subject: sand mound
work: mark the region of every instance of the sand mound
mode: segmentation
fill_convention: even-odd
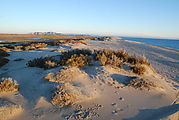
[[[58,72],[55,74],[49,73],[45,78],[50,80],[48,81],[51,81],[60,83],[61,84],[56,87],[54,98],[53,96],[51,103],[56,105],[63,106],[68,105],[79,102],[85,101],[93,98],[97,96],[97,89],[96,89],[94,80],[89,77],[85,72],[76,67],[74,67],[72,68],[64,69],[59,72]]]
[[[47,108],[51,106],[51,104],[45,99],[47,98],[41,97],[40,97],[37,102],[35,106],[35,108]]]
[[[12,118],[20,114],[23,110],[21,106],[15,104],[4,99],[0,99],[0,116],[1,120],[7,120]]]

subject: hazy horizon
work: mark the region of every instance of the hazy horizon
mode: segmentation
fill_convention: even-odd
[[[1,4],[0,13],[0,33],[27,33],[39,31],[43,32],[48,31],[64,33],[79,34],[86,34],[109,35],[128,36],[143,37],[166,38],[179,39],[179,33],[178,35],[179,27],[179,18],[178,14],[179,10],[179,0],[124,0],[95,0],[85,0],[87,1],[79,0],[62,1],[56,0],[37,0],[26,1],[20,0],[0,0]]]

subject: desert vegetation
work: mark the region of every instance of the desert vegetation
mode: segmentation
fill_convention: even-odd
[[[14,44],[10,45],[12,44],[6,45],[7,44],[3,45],[3,43],[0,47],[0,50],[9,52],[10,51],[14,51],[12,50],[19,51],[24,50],[25,51],[39,49],[46,48],[47,44],[43,43],[22,43],[19,45],[12,45]]]
[[[97,40],[102,41],[110,41],[117,40],[117,38],[115,37],[98,37]]]
[[[0,50],[0,67],[1,67],[8,63],[10,61],[6,58],[4,57],[6,57],[10,55],[10,54],[7,53],[7,52]]]
[[[137,89],[144,90],[149,90],[153,87],[154,89],[156,86],[154,83],[148,80],[145,80],[141,78],[138,78],[131,80],[129,84],[128,85],[128,86],[133,87]]]
[[[131,68],[132,71],[136,74],[140,75],[144,74],[146,70],[144,66],[141,65],[151,65],[145,57],[138,57],[129,54],[123,50],[116,50],[116,51],[108,49],[97,50],[91,51],[93,50],[83,49],[72,49],[74,50],[69,50],[61,53],[61,55],[59,55],[59,59],[54,60],[55,56],[53,57],[37,58],[28,62],[27,65],[30,67],[38,67],[47,69],[50,68],[58,66],[77,67],[81,67],[87,65],[93,65],[94,60],[95,61],[99,61],[100,64],[104,66],[107,65],[109,65],[114,68],[122,68],[124,64],[128,64]]]
[[[0,82],[0,93],[3,92],[14,92],[19,90],[19,86],[16,81],[13,81],[12,78],[2,78]]]
[[[56,60],[52,57],[47,57],[49,56],[46,57],[36,58],[32,60],[28,61],[27,66],[32,67],[38,67],[46,69],[52,68],[58,66],[58,64]]]
[[[141,75],[145,73],[146,69],[145,67],[139,64],[138,64],[133,67],[132,68],[133,72],[139,75]]]

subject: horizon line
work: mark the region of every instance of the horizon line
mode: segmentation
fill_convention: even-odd
[[[172,37],[158,36],[143,35],[126,35],[122,34],[124,35],[120,34],[114,34],[110,33],[106,34],[105,32],[105,34],[103,33],[99,34],[101,33],[68,33],[60,32],[56,32],[54,33],[68,34],[74,34],[79,35],[77,34],[84,35],[93,35],[100,36],[98,35],[107,36],[111,36],[126,37],[134,37],[138,38],[136,37],[143,38],[149,38],[164,39],[172,39],[179,40],[179,37]],[[26,33],[0,33],[1,34],[30,34],[35,32],[28,32]],[[38,32],[55,32],[53,31],[35,31]]]

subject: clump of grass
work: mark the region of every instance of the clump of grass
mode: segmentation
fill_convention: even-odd
[[[40,58],[36,58],[32,60],[28,61],[27,66],[32,67],[38,67],[46,69],[52,68],[58,66],[57,61],[52,58],[54,57],[43,57],[45,58],[42,57]]]
[[[127,85],[133,87],[137,89],[143,90],[144,89],[150,90],[152,87],[156,87],[156,85],[154,83],[147,80],[136,78],[138,79],[135,79],[131,80],[129,84]]]
[[[0,93],[3,92],[14,92],[19,90],[19,86],[16,81],[13,81],[12,78],[2,78],[2,80],[0,82]]]
[[[146,70],[144,66],[138,64],[136,65],[132,68],[133,72],[139,75],[140,75],[144,74]]]

